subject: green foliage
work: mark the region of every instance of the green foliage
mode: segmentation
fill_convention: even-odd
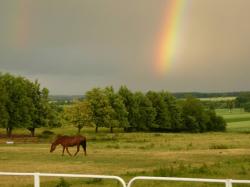
[[[68,182],[63,179],[65,178],[60,178],[60,182],[55,186],[58,187],[70,187],[71,186]]]
[[[118,93],[122,99],[123,102],[126,108],[126,110],[128,113],[128,125],[125,129],[125,131],[130,131],[134,129],[135,131],[134,127],[138,126],[137,125],[136,123],[139,116],[139,108],[138,104],[135,100],[134,94],[125,86],[121,86],[118,92]]]
[[[137,104],[137,117],[135,120],[135,126],[133,126],[133,129],[138,130],[149,130],[153,125],[154,127],[154,122],[156,114],[156,112],[152,105],[152,103],[145,95],[140,92],[136,92],[134,95],[134,99]]]
[[[250,101],[248,102],[246,102],[243,106],[243,107],[246,112],[250,112]]]
[[[190,97],[189,96],[182,104],[182,116],[184,128],[187,131],[195,132],[216,131],[224,131],[226,127],[226,123],[224,119],[220,116],[217,116],[214,110],[211,109],[207,111],[204,108],[201,101],[197,99]]]
[[[50,116],[53,111],[49,104],[48,99],[48,91],[46,88],[40,89],[40,85],[37,81],[33,82],[29,81],[29,80],[19,76],[18,77],[8,74],[0,74],[0,114],[1,118],[0,123],[0,127],[6,128],[8,136],[11,136],[12,130],[14,128],[26,128],[30,130],[34,137],[35,128],[44,126],[48,126],[49,123],[56,118],[56,115]]]
[[[162,94],[156,92],[150,91],[146,94],[152,103],[152,107],[153,106],[156,112],[155,120],[154,121],[154,126],[151,128],[156,129],[169,130],[171,127],[171,123],[170,112],[168,108],[167,104],[164,99]]]
[[[92,123],[93,115],[90,104],[88,101],[74,101],[73,104],[67,107],[65,107],[64,114],[65,117],[67,121],[68,121],[75,126],[78,130],[78,132],[85,126],[92,126],[93,122]]]
[[[250,92],[246,92],[241,94],[236,98],[236,107],[243,107],[246,112],[250,112]]]
[[[93,112],[93,121],[96,127],[96,132],[98,131],[98,127],[107,127],[111,124],[109,124],[112,118],[112,114],[114,113],[113,109],[110,104],[109,101],[109,99],[103,90],[99,88],[93,88],[93,89],[87,92],[86,95],[86,101],[90,103],[90,107],[92,112]]]

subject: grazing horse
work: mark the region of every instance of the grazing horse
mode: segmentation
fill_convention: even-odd
[[[75,136],[58,136],[56,140],[52,143],[51,147],[50,152],[53,152],[56,148],[56,146],[60,144],[63,146],[62,157],[64,154],[65,148],[67,152],[70,156],[72,156],[68,149],[68,147],[77,146],[77,150],[74,156],[76,156],[79,151],[80,147],[80,145],[82,146],[86,157],[86,137],[79,135]]]

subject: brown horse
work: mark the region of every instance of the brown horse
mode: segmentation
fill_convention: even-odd
[[[74,156],[76,156],[79,151],[80,147],[80,145],[82,146],[86,157],[86,137],[79,135],[75,136],[58,136],[56,140],[52,143],[51,147],[50,152],[53,152],[56,148],[57,145],[61,144],[63,147],[62,157],[64,154],[65,148],[67,152],[70,156],[72,156],[68,149],[68,147],[77,146],[77,150]]]

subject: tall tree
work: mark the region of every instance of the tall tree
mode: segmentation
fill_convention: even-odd
[[[150,100],[156,112],[155,121],[154,120],[154,125],[152,128],[156,130],[170,130],[171,128],[171,119],[169,110],[167,104],[164,100],[164,98],[162,94],[158,92],[150,91],[145,95],[150,99]]]
[[[137,120],[139,117],[139,107],[138,103],[137,103],[133,93],[125,86],[121,86],[118,92],[118,93],[121,97],[128,113],[128,126],[123,129],[126,131],[136,130],[135,129],[135,128],[137,125]]]
[[[13,128],[20,127],[26,127],[30,125],[32,123],[30,113],[34,108],[32,101],[32,100],[28,95],[27,91],[29,87],[28,82],[29,81],[22,77],[15,77],[9,74],[3,74],[2,77],[8,96],[8,99],[6,103],[6,113],[7,111],[9,117],[7,122],[4,127],[6,128],[7,134],[9,137],[13,134],[12,133]]]
[[[17,127],[25,128],[29,129],[34,137],[35,128],[45,126],[48,119],[48,105],[49,107],[48,98],[48,90],[44,89],[40,90],[40,86],[37,81],[34,83],[23,77],[18,76],[18,77],[8,74],[0,75],[0,89],[4,90],[0,93],[0,102],[4,101],[4,105],[0,108],[1,112],[1,116],[3,116],[4,122],[0,122],[0,125],[6,129],[8,136],[11,136],[13,128],[19,128]],[[1,97],[4,98],[6,99],[1,99]]]
[[[6,128],[8,123],[9,117],[6,106],[7,104],[8,98],[8,94],[5,87],[4,81],[2,80],[2,76],[0,73],[0,127],[4,127]]]
[[[105,89],[105,93],[109,101],[109,105],[111,106],[112,110],[110,110],[111,114],[111,120],[109,124],[110,132],[113,133],[113,128],[115,127],[126,128],[128,125],[128,117],[127,119],[128,113],[121,97],[121,96],[114,92],[114,91],[113,87],[106,87]]]
[[[93,113],[93,121],[95,125],[95,131],[98,132],[98,128],[101,127],[105,127],[109,126],[110,120],[111,122],[113,110],[109,103],[109,100],[104,91],[105,90],[103,90],[99,88],[93,88],[93,89],[87,92],[86,95],[86,99],[90,104],[91,109]]]
[[[65,107],[65,109],[64,113],[69,122],[73,124],[78,130],[78,133],[80,133],[81,129],[85,126],[90,126],[93,124],[92,121],[92,116],[93,114],[91,108],[90,103],[86,101],[82,101],[76,100],[78,101],[74,101],[72,105],[70,106]]]
[[[181,110],[177,103],[177,101],[175,97],[169,93],[164,91],[160,93],[168,109],[170,120],[170,126],[172,131],[178,131],[182,129],[183,128],[181,118]]]
[[[138,113],[138,115],[136,119],[136,127],[135,125],[136,130],[150,130],[151,127],[155,126],[154,123],[155,118],[156,114],[156,110],[153,108],[152,103],[144,94],[140,92],[136,92],[134,95],[136,103],[138,103],[139,108]]]

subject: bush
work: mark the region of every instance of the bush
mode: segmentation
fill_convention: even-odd
[[[58,187],[70,187],[71,185],[67,182],[63,179],[65,178],[60,178],[60,182],[55,186]]]
[[[54,135],[54,132],[48,130],[44,130],[39,136],[39,138],[45,138],[45,139],[50,137],[50,136]]]

